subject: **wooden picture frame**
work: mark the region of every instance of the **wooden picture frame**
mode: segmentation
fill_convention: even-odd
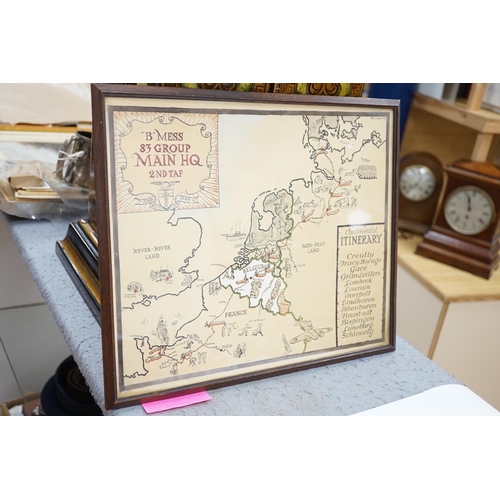
[[[178,88],[96,84],[91,86],[93,118],[93,160],[95,176],[105,400],[106,408],[122,407],[179,392],[206,389],[395,350],[395,288],[397,232],[397,161],[399,149],[399,102],[393,100],[231,92]]]

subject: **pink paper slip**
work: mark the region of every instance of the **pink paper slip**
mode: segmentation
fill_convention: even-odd
[[[147,414],[183,407],[194,404],[211,400],[211,396],[205,391],[178,396],[173,396],[163,399],[147,403],[143,403],[142,405]]]

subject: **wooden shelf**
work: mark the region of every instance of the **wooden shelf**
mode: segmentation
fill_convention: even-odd
[[[413,99],[413,106],[435,115],[485,134],[500,134],[500,114],[485,109],[471,110],[467,109],[467,103],[458,101],[452,102],[441,101],[416,93]]]
[[[500,300],[500,270],[497,269],[489,280],[484,279],[453,267],[415,254],[416,247],[422,238],[416,235],[410,235],[405,233],[405,237],[398,237],[398,263],[430,291],[440,299],[446,302]]]
[[[476,132],[476,136],[472,151],[467,158],[476,161],[487,161],[493,141],[494,135],[500,135],[500,114],[487,110],[481,108],[482,103],[487,84],[483,83],[474,83],[471,87],[469,95],[466,101],[461,102],[460,100],[453,102],[439,100],[417,93],[413,97],[412,107],[418,110],[422,110],[434,116],[439,117],[453,123],[464,127]]]

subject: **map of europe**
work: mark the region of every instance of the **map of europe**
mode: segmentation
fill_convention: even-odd
[[[290,359],[324,355],[383,337],[382,308],[369,308],[369,297],[384,294],[384,225],[386,214],[387,115],[367,116],[361,113],[304,114],[225,114],[189,111],[172,113],[158,111],[135,114],[115,110],[116,245],[120,251],[115,301],[119,316],[118,355],[123,364],[122,387],[131,389],[164,380],[166,385],[180,380],[190,383],[217,374],[247,373],[259,366],[286,366]],[[356,252],[339,248],[353,242],[360,245]],[[342,258],[346,274],[341,275],[337,270]]]

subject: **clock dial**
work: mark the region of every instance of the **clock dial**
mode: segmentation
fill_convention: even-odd
[[[429,198],[434,192],[436,188],[436,179],[431,169],[426,166],[417,164],[406,167],[401,174],[400,179],[400,190],[402,195],[407,199],[414,202],[423,201]]]
[[[493,220],[495,211],[494,203],[489,195],[481,189],[475,186],[463,186],[452,191],[449,195],[445,203],[444,212],[446,220],[451,228],[461,234],[468,235],[474,235],[479,233],[486,229]]]

